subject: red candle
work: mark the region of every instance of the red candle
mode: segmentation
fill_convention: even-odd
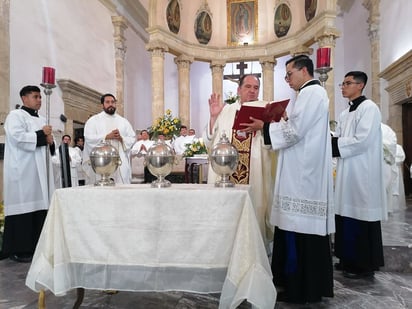
[[[43,67],[42,83],[46,84],[50,84],[54,85],[55,83],[55,69],[51,67]]]
[[[317,51],[317,68],[328,67],[330,67],[330,60],[331,50],[329,47],[325,47],[323,48],[319,48]]]

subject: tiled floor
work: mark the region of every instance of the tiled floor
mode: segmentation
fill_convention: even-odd
[[[394,308],[412,308],[412,196],[408,201],[408,210],[391,214],[389,220],[382,224],[382,229],[385,248],[385,268],[375,274],[373,279],[354,280],[343,277],[340,272],[335,271],[334,284],[335,296],[320,303],[309,305],[293,305],[280,302],[276,303],[276,309],[311,308],[362,308],[367,309]],[[122,292],[112,295],[99,291],[93,291],[87,290],[81,308],[105,308],[128,309],[132,308],[157,309],[163,308],[168,309],[187,309],[218,308],[218,295],[205,295],[180,292],[157,293],[149,292],[136,293]],[[25,277],[30,265],[17,263],[10,260],[1,260],[0,265],[0,309],[23,308],[37,308],[38,295],[25,286]],[[46,308],[72,308],[76,296],[74,291],[62,297],[58,297],[46,292]],[[250,308],[249,304],[245,303],[239,308]]]

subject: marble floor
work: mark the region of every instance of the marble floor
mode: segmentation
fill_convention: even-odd
[[[382,230],[385,249],[385,267],[380,271],[376,273],[374,278],[353,280],[343,277],[339,271],[334,272],[334,288],[335,296],[320,303],[309,305],[296,305],[278,302],[274,308],[279,309],[284,309],[351,308],[377,309],[384,308],[412,308],[412,196],[407,199],[408,209],[404,211],[399,211],[390,215],[389,220],[382,223]],[[100,291],[93,291],[87,290],[81,308],[105,308],[128,309],[132,308],[157,309],[207,309],[218,308],[219,294],[197,294],[182,292],[167,292],[163,293],[145,292],[138,293],[126,292],[120,292],[116,294],[110,295]],[[0,261],[0,309],[37,308],[38,295],[25,286],[25,278],[30,265],[16,262],[7,259]],[[77,294],[73,291],[62,297],[57,297],[46,291],[46,308],[72,308]],[[249,304],[245,302],[239,308],[250,308]]]

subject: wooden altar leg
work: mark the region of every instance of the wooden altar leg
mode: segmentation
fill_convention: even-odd
[[[81,305],[84,298],[85,289],[83,288],[77,288],[77,298],[75,304],[74,303],[73,309],[77,309],[80,308],[80,304]]]
[[[38,309],[45,309],[45,292],[44,290],[40,290],[38,300]]]

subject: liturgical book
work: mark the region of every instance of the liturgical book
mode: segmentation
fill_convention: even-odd
[[[237,114],[234,125],[233,124],[233,129],[238,130],[246,128],[239,124],[244,123],[250,123],[251,121],[249,117],[259,119],[265,122],[279,122],[290,100],[286,98],[286,100],[279,101],[267,103],[266,101],[261,101],[247,102],[243,103],[240,109]]]

